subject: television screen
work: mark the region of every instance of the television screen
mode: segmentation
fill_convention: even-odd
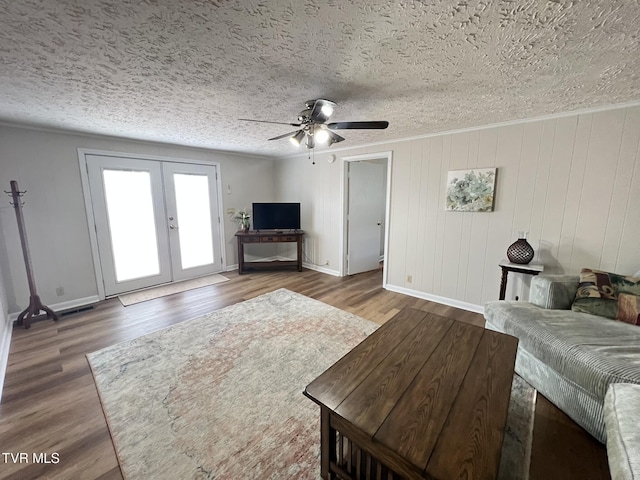
[[[253,203],[253,230],[289,230],[300,229],[300,203]]]

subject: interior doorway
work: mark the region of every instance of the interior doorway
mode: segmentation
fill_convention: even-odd
[[[101,295],[106,297],[138,289],[223,271],[222,239],[217,164],[196,164],[175,161],[86,153],[84,157],[86,175],[85,198],[94,245],[94,259]]]
[[[343,157],[343,247],[341,275],[351,275],[377,269],[383,266],[383,284],[386,284],[386,271],[391,162],[391,152]]]

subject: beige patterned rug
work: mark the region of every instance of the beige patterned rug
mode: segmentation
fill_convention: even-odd
[[[158,298],[202,287],[216,284],[228,281],[229,279],[219,274],[215,274],[167,284],[159,286],[124,294],[117,295],[124,307],[131,305]]]
[[[301,393],[307,384],[377,328],[377,324],[283,288],[192,320],[88,355],[123,474],[126,479],[291,479],[319,479],[319,408]],[[527,436],[530,432],[532,389],[522,382],[512,396],[522,399],[520,407],[513,400],[508,421],[510,425],[504,450],[510,458],[506,468],[522,469],[527,457]],[[526,478],[509,474],[506,478]]]

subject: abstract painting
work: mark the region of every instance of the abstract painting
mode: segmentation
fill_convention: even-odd
[[[474,212],[493,212],[496,172],[497,168],[483,168],[481,169],[473,169],[449,171],[447,179],[446,210],[451,211]]]

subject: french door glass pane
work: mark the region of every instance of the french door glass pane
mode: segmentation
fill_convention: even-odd
[[[214,259],[209,191],[209,179],[207,175],[187,174],[174,174],[174,180],[177,216],[179,223],[179,237],[181,264],[183,269],[212,264]]]
[[[160,269],[156,236],[156,229],[152,199],[150,173],[145,171],[134,171],[112,170],[104,169],[103,174],[106,204],[115,268],[116,278],[118,282],[160,274]]]

